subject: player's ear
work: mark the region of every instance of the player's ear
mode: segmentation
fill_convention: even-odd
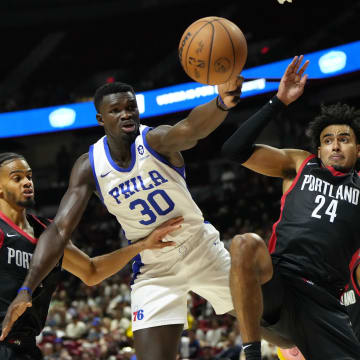
[[[104,123],[102,118],[102,114],[98,113],[97,112],[96,117],[97,121],[100,126],[104,126]]]
[[[318,158],[320,158],[320,147],[321,149],[320,145],[317,149],[318,150],[317,155]]]
[[[356,145],[357,151],[357,158],[360,158],[360,144],[358,144]]]

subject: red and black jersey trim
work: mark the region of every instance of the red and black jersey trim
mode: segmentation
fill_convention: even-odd
[[[358,282],[356,276],[356,271],[357,267],[360,263],[360,249],[358,249],[352,257],[351,261],[349,265],[350,273],[350,277],[352,285],[358,296],[360,296],[360,291]]]
[[[36,244],[38,240],[25,232],[11,220],[0,211],[0,219],[1,219],[5,222],[12,228],[23,236],[31,242],[31,243]]]
[[[5,236],[5,235],[2,229],[0,229],[0,250],[2,247],[4,242]]]
[[[39,218],[34,215],[31,214],[31,217],[36,221],[42,226],[46,229],[47,227],[47,225],[42,222]]]
[[[298,181],[305,166],[310,160],[316,157],[316,155],[312,154],[307,157],[303,162],[300,167],[295,178],[292,183],[290,187],[283,195],[281,199],[281,203],[280,214],[278,221],[274,223],[271,236],[268,245],[268,247],[270,254],[274,252],[275,251],[277,239],[276,228],[282,218],[284,208],[287,195],[292,191]]]

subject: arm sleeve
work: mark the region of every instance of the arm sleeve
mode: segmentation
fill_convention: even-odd
[[[283,109],[287,107],[275,96],[273,98],[258,111],[241,125],[231,137],[223,144],[222,151],[223,155],[228,158],[237,162],[243,163],[247,161],[254,151],[255,148],[254,143],[256,139],[269,122]]]

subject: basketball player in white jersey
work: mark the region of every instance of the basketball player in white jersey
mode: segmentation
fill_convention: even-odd
[[[186,293],[193,291],[207,299],[219,315],[233,310],[229,284],[230,257],[219,238],[219,234],[213,226],[205,222],[200,210],[192,199],[185,182],[184,160],[179,152],[194,147],[199,140],[206,137],[224,121],[229,109],[235,106],[240,97],[242,78],[236,77],[218,87],[219,97],[205,104],[194,108],[186,118],[173,126],[159,126],[153,129],[140,125],[139,114],[134,91],[131,86],[120,83],[107,84],[97,89],[94,100],[99,125],[104,127],[105,136],[91,147],[89,152],[79,157],[72,170],[68,189],[61,202],[55,219],[39,239],[29,272],[23,286],[33,290],[56,264],[61,256],[86,207],[92,193],[96,192],[110,213],[116,216],[130,242],[144,237],[166,220],[180,215],[184,218],[181,229],[166,237],[164,241],[173,241],[177,245],[159,250],[145,250],[136,257],[133,265],[132,304],[134,340],[138,359],[175,360],[181,334],[187,322]],[[16,319],[23,313],[25,306],[32,299],[29,293],[21,291],[10,306],[2,328],[4,337]]]

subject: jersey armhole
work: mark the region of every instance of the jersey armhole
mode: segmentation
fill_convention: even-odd
[[[303,170],[306,164],[312,159],[316,157],[316,155],[312,154],[311,154],[304,160],[300,166],[294,179],[291,184],[291,185],[287,191],[283,194],[283,197],[287,197],[285,196],[288,195],[295,186],[300,177]]]
[[[350,270],[350,277],[352,285],[358,296],[360,296],[360,290],[358,282],[356,276],[356,270],[358,265],[359,267],[360,263],[360,249],[358,250],[357,250],[353,256],[349,266]]]
[[[156,158],[173,169],[178,173],[185,179],[185,165],[181,167],[177,167],[173,165],[165,158],[160,154],[153,149],[148,143],[146,139],[146,134],[154,128],[151,127],[146,127],[142,132],[142,136],[143,142],[147,150]]]
[[[91,145],[89,149],[89,159],[96,186],[97,193],[102,203],[104,203],[104,199],[102,195],[100,187],[96,174],[94,160],[94,145]]]
[[[2,247],[4,242],[5,236],[4,232],[1,228],[0,231],[0,250]]]

